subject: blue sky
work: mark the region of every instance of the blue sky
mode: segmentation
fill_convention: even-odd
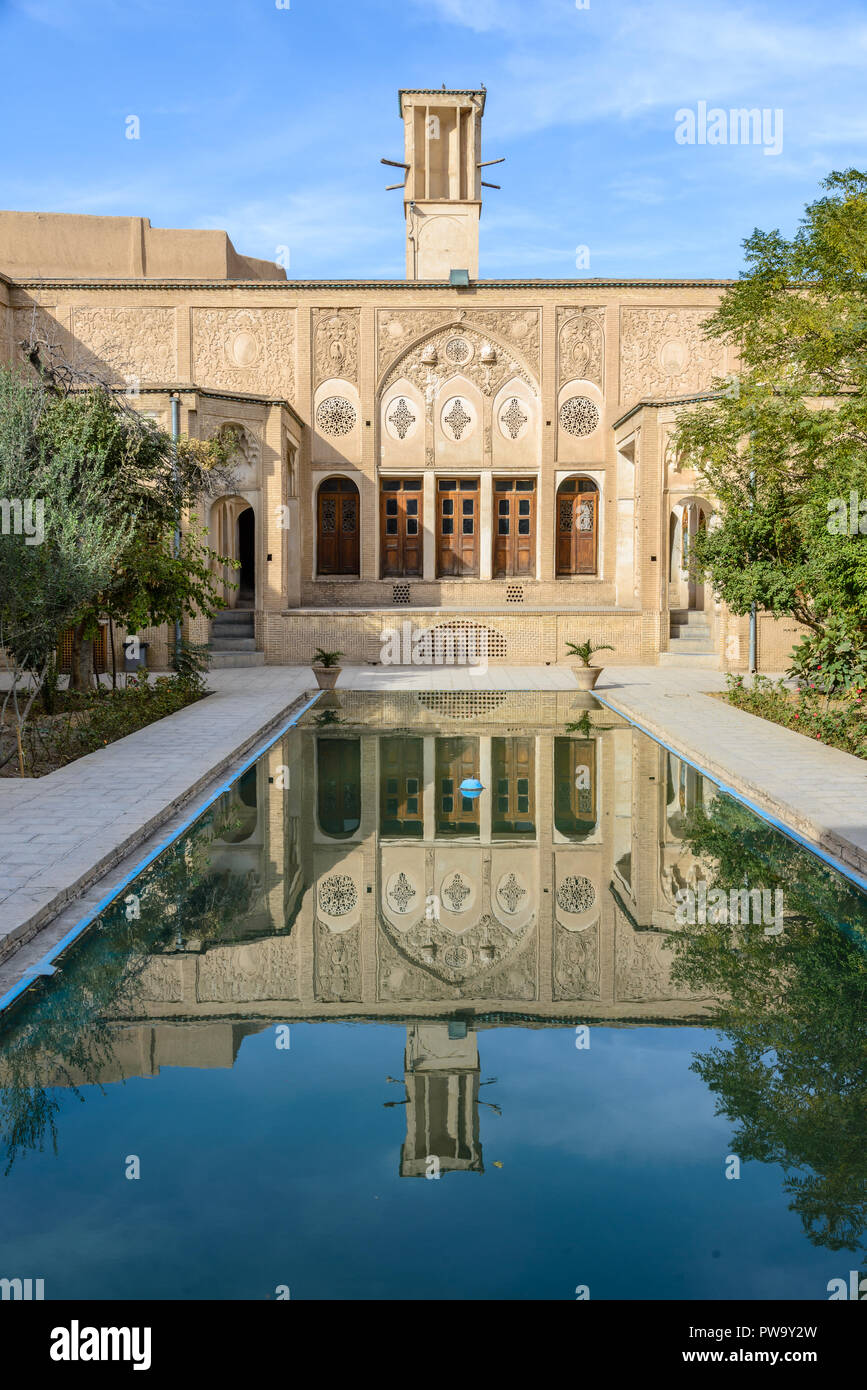
[[[259,0],[0,0],[2,158],[0,206],[16,209],[148,216],[155,226],[226,228],[240,252],[273,259],[281,245],[290,248],[289,275],[298,278],[404,276],[402,202],[379,158],[402,158],[398,87],[488,87],[483,157],[508,157],[492,175],[503,191],[486,191],[481,238],[482,276],[575,277],[577,245],[590,249],[589,275],[619,277],[728,276],[740,270],[742,238],[756,225],[790,232],[829,169],[867,165],[867,8],[866,4],[720,3],[703,0],[595,0],[582,10],[571,0],[290,0],[291,8]],[[674,138],[676,110],[712,106],[783,109],[784,143],[776,157],[753,145],[679,145]],[[129,115],[140,117],[141,139],[124,137]]]

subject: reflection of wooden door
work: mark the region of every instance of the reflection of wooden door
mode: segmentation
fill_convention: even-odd
[[[597,815],[596,788],[596,741],[559,737],[554,739],[555,828],[566,836],[585,836],[595,827]]]
[[[515,737],[509,738],[493,737],[491,741],[493,802],[492,831],[499,834],[516,835],[535,835],[535,739],[528,737]]]
[[[479,528],[479,479],[439,480],[437,487],[437,576],[479,576],[478,532]]]
[[[422,576],[422,483],[420,479],[388,479],[382,479],[380,505],[381,577]]]
[[[468,798],[461,795],[459,788],[464,779],[478,777],[479,759],[477,738],[456,738],[436,738],[435,768],[436,782],[436,833],[442,835],[472,835],[479,832],[479,798]]]
[[[533,575],[535,568],[535,479],[502,479],[496,478],[494,484],[493,578]]]
[[[379,743],[380,775],[380,834],[419,837],[423,836],[423,739],[419,737],[383,737]]]
[[[361,789],[360,738],[320,738],[317,742],[317,794],[319,825],[322,832],[335,838],[344,838],[352,834],[360,825]]]
[[[585,479],[568,479],[558,488],[557,499],[556,567],[558,576],[595,574],[597,570],[597,531],[598,493],[594,483]]]
[[[359,496],[357,488],[349,479],[331,478],[321,484],[318,494],[318,526],[317,571],[320,575],[359,575]]]

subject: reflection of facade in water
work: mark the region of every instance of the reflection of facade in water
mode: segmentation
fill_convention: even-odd
[[[373,699],[347,691],[341,726],[293,730],[226,799],[219,822],[229,827],[211,848],[214,869],[254,875],[262,888],[252,913],[213,943],[181,942],[177,952],[154,957],[142,980],[135,1012],[156,1019],[218,1018],[243,1008],[250,1018],[440,1017],[455,1004],[485,1016],[505,1014],[541,1022],[563,1018],[659,1022],[701,1015],[704,1005],[670,980],[668,938],[674,924],[672,891],[697,868],[678,840],[684,812],[702,797],[701,778],[607,711],[594,710],[578,732],[564,732],[577,713],[573,695],[418,694]],[[485,790],[474,800],[459,789],[465,776],[479,777]],[[384,731],[367,722],[374,711]]]
[[[207,943],[179,932],[176,950],[149,958],[130,1009],[114,1014],[114,1057],[104,1076],[154,1074],[164,1065],[232,1066],[243,1037],[276,1021],[397,1018],[408,1023],[404,1075],[407,1127],[400,1172],[420,1176],[433,1155],[443,1171],[481,1171],[478,1032],[510,1022],[533,1027],[576,1021],[650,1026],[700,1020],[710,1003],[671,983],[669,942],[675,925],[673,893],[697,868],[679,841],[684,815],[708,793],[696,774],[609,712],[595,707],[573,733],[565,725],[582,714],[572,694],[448,693],[373,697],[346,691],[340,726],[295,729],[268,752],[218,804],[210,870],[252,879],[257,889],[251,911]],[[461,781],[478,776],[485,790],[475,799],[462,795]]]

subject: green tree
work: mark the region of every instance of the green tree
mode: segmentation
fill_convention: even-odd
[[[731,1149],[743,1159],[779,1164],[785,1173],[784,1188],[812,1243],[832,1249],[857,1250],[867,1228],[867,1047],[864,1024],[867,1001],[867,901],[855,887],[731,799],[717,795],[709,809],[691,813],[683,839],[693,853],[714,864],[713,882],[726,888],[757,887],[783,891],[785,929],[781,935],[766,935],[760,926],[734,926],[724,923],[687,926],[674,937],[672,979],[717,999],[712,1021],[724,1035],[724,1043],[694,1058],[693,1068],[717,1098],[717,1112],[727,1115],[735,1126]]]
[[[737,615],[749,612],[752,603],[774,615],[790,615],[819,635],[833,614],[844,617],[857,645],[867,632],[867,174],[852,169],[833,173],[824,182],[825,195],[809,206],[794,238],[757,230],[744,242],[748,269],[725,293],[706,330],[709,337],[727,339],[740,359],[739,377],[715,383],[721,393],[712,404],[681,412],[673,440],[679,453],[693,461],[720,505],[713,525],[695,540],[695,562],[710,578],[716,592]],[[843,502],[847,517],[857,516],[854,532],[843,522]]]

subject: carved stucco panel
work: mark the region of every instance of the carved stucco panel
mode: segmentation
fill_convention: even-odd
[[[605,311],[601,308],[584,307],[577,310],[560,307],[557,312],[558,330],[558,387],[572,380],[588,380],[603,390],[604,386],[604,331]]]
[[[202,1002],[248,1001],[261,999],[288,1000],[297,998],[297,949],[294,937],[288,936],[239,945],[211,948],[197,961],[197,999]]]
[[[324,380],[341,379],[358,386],[360,309],[321,309],[313,311],[313,341],[314,391]]]
[[[360,928],[356,926],[343,933],[334,933],[323,923],[317,921],[315,929],[315,993],[318,1000],[324,1002],[348,1002],[361,1000]]]
[[[599,927],[598,922],[583,931],[568,931],[556,923],[554,933],[553,981],[553,1000],[569,1000],[598,999],[600,995],[600,972]]]
[[[716,340],[706,340],[701,327],[713,311],[709,308],[642,308],[624,307],[621,311],[621,371],[620,400],[627,404],[646,397],[675,397],[701,391],[711,386],[713,377],[723,375],[726,367],[725,345]]]
[[[296,395],[296,311],[292,309],[212,309],[195,308],[193,312],[193,360],[196,385],[231,389],[253,394],[267,394],[293,401]]]
[[[72,333],[75,340],[75,365],[117,381],[136,379],[141,382],[170,383],[177,379],[176,317],[174,308],[138,307],[75,307],[72,312]]]

